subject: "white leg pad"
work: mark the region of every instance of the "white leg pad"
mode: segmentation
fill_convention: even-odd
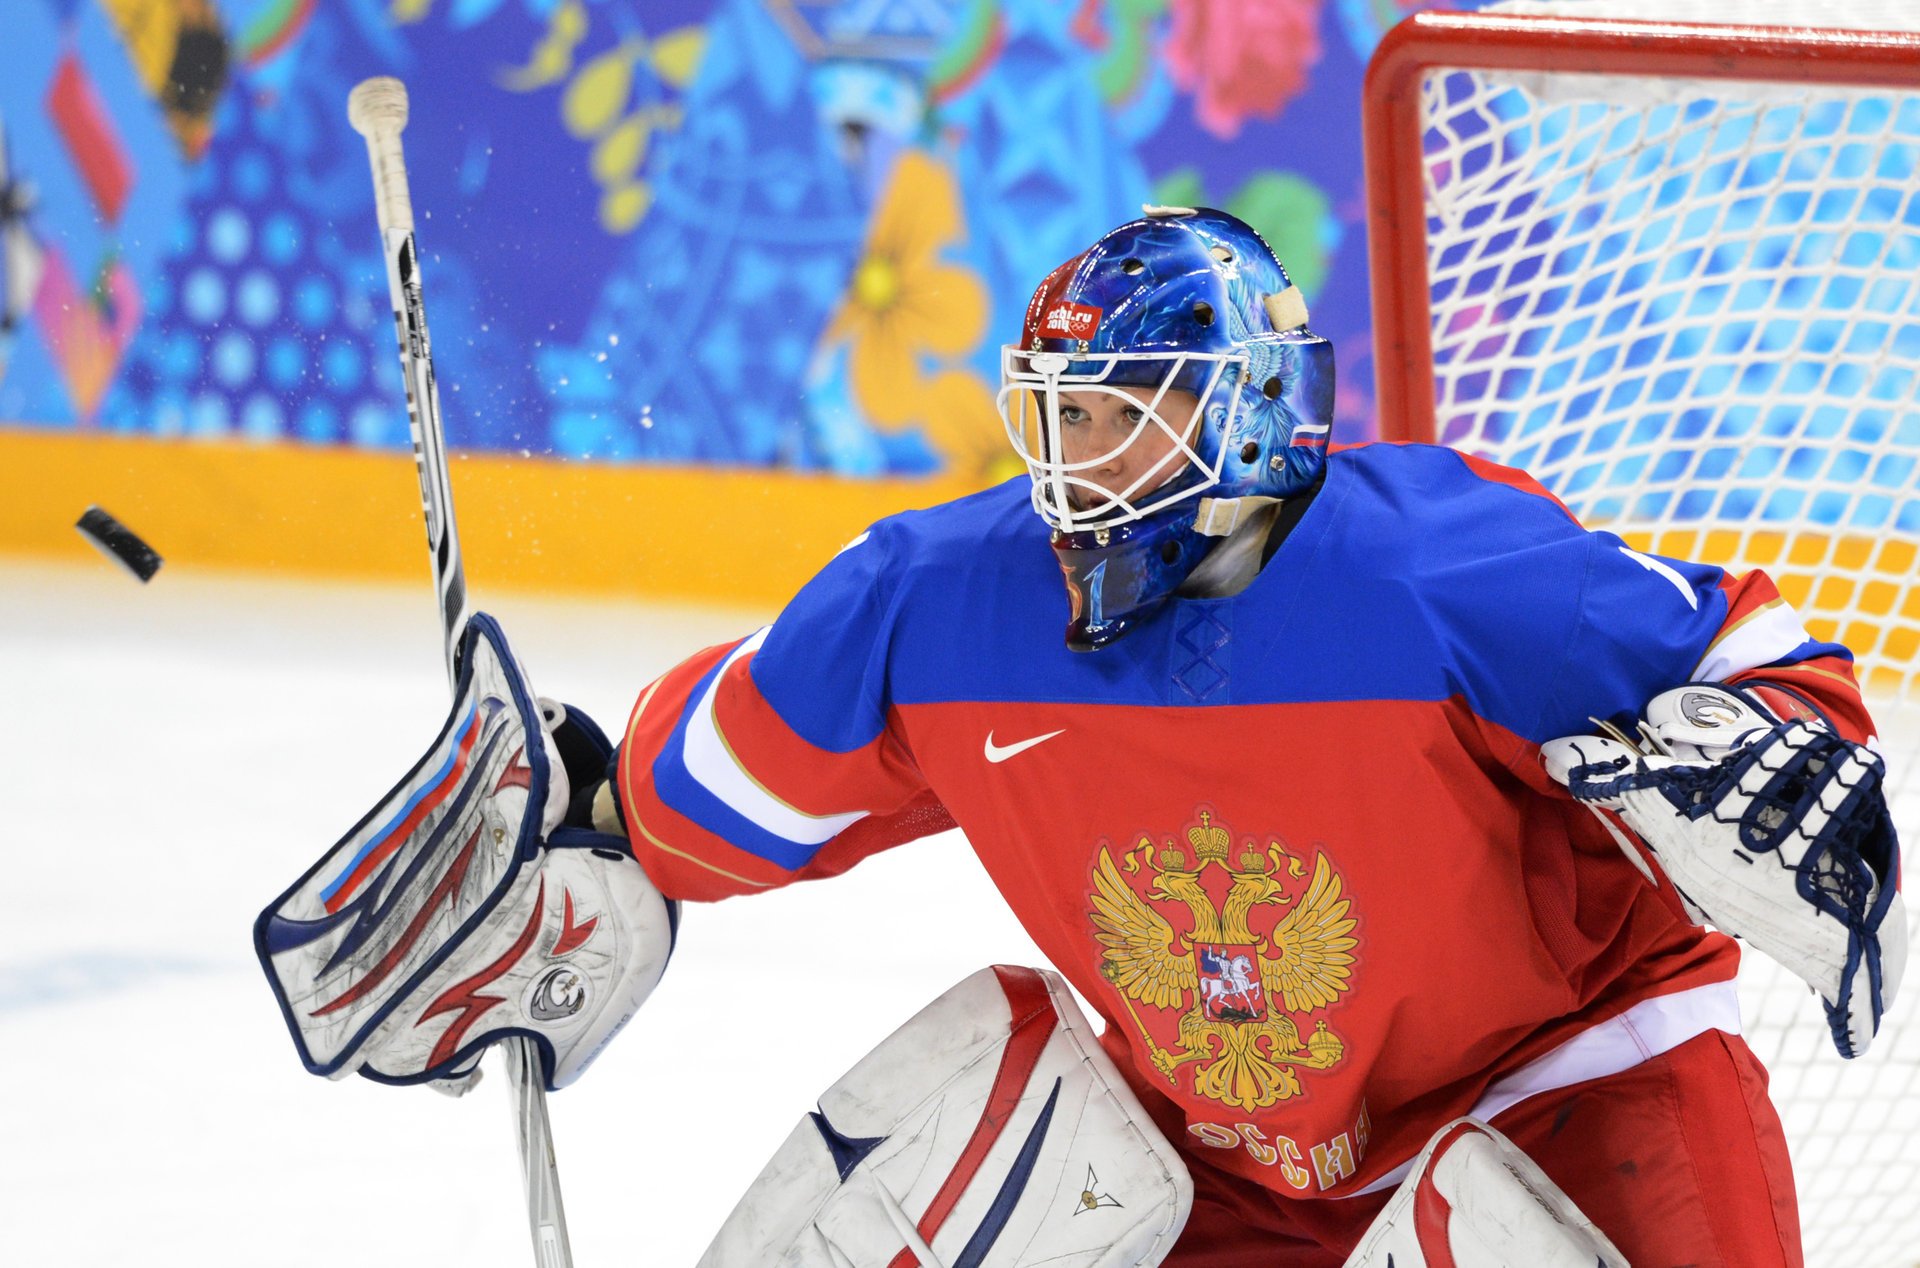
[[[961,1264],[990,1268],[1124,1268],[1158,1264],[1170,1250],[1189,1216],[1193,1189],[1183,1162],[1152,1123],[1099,1045],[1062,979],[1052,972],[1000,966],[971,975],[901,1027],[820,1098],[820,1112],[804,1117],[741,1200],[700,1262],[702,1268],[941,1268]]]
[[[1414,1168],[1367,1231],[1343,1268],[1563,1268],[1627,1268],[1627,1260],[1535,1163],[1495,1129],[1472,1118],[1460,1118],[1440,1130],[1415,1161]]]

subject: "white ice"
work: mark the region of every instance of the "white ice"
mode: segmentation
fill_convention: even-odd
[[[531,1259],[505,1082],[498,1069],[468,1098],[309,1076],[301,1066],[250,947],[252,919],[384,793],[433,737],[448,695],[428,581],[412,588],[324,587],[165,568],[145,587],[103,562],[90,568],[0,563],[0,1079],[0,1263],[75,1268],[139,1265],[356,1268],[527,1265]],[[674,964],[653,999],[580,1083],[550,1099],[576,1264],[692,1266],[741,1192],[819,1093],[923,1003],[985,963],[1043,963],[955,833],[892,851],[831,882],[689,910]],[[767,612],[549,601],[480,592],[480,605],[501,617],[541,691],[583,707],[617,732],[640,688],[680,657],[763,624]]]

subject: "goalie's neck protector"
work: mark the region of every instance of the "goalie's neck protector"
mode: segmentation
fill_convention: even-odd
[[[1004,345],[998,405],[1010,438],[1033,478],[1032,505],[1049,526],[1070,599],[1067,645],[1082,652],[1105,646],[1148,617],[1255,507],[1304,492],[1322,477],[1333,406],[1334,366],[1331,344],[1306,329],[1306,305],[1269,247],[1251,227],[1231,215],[1207,209],[1148,208],[1145,217],[1121,225],[1047,276],[1030,301],[1020,343]]]

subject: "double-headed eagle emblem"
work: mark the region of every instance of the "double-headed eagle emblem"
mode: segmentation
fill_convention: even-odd
[[[1184,850],[1169,840],[1158,850],[1146,836],[1117,863],[1104,845],[1094,869],[1091,918],[1104,951],[1102,968],[1144,1039],[1154,1066],[1177,1087],[1180,1067],[1195,1061],[1194,1092],[1225,1104],[1253,1111],[1302,1092],[1294,1066],[1326,1070],[1341,1059],[1345,1046],[1322,1018],[1304,1042],[1293,1016],[1327,1008],[1348,990],[1357,940],[1339,875],[1318,851],[1310,870],[1277,841],[1262,850],[1250,839],[1231,862],[1232,834],[1203,810]],[[1257,917],[1268,905],[1284,909],[1265,935],[1254,932]],[[1167,1028],[1166,1010],[1180,1010],[1169,1047],[1153,1034]],[[1163,903],[1185,907],[1181,930],[1156,908]],[[1159,1012],[1152,1029],[1135,1008],[1136,1002]]]

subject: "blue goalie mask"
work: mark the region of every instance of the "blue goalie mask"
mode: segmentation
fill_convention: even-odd
[[[1049,275],[1032,296],[1019,343],[1003,346],[999,407],[1011,441],[1032,475],[1032,504],[1049,526],[1070,597],[1067,643],[1076,650],[1099,649],[1150,616],[1253,508],[1306,491],[1322,476],[1333,408],[1334,366],[1331,344],[1307,330],[1305,304],[1266,242],[1244,221],[1215,210],[1150,209],[1145,217],[1122,225]]]

